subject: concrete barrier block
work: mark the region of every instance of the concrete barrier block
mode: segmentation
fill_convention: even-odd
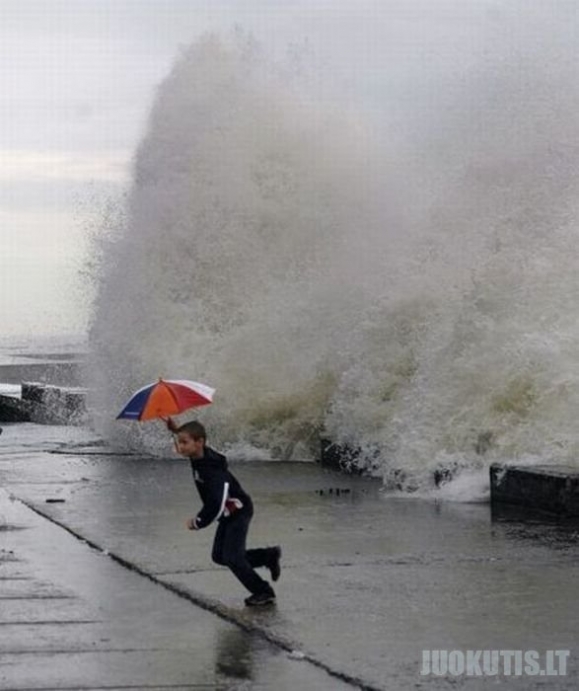
[[[31,421],[43,424],[75,424],[81,421],[86,411],[86,391],[80,388],[66,387],[60,387],[33,382],[22,382],[22,400],[32,406]]]
[[[33,405],[28,402],[11,396],[0,395],[0,422],[27,422],[31,421],[32,409]]]
[[[491,503],[507,503],[566,516],[579,516],[579,468],[561,465],[523,466],[509,466],[499,463],[491,464],[490,474]]]

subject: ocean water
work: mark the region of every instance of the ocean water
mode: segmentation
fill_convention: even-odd
[[[361,450],[358,462],[385,476],[400,468],[419,482],[442,464],[482,478],[491,460],[577,463],[579,439],[575,412],[579,405],[577,210],[579,155],[576,19],[567,3],[547,2],[536,8],[517,1],[507,8],[477,2],[477,17],[453,15],[446,2],[431,6],[433,31],[421,33],[413,44],[412,19],[391,39],[389,60],[377,58],[374,109],[325,87],[329,77],[305,56],[275,59],[246,35],[203,37],[182,52],[154,97],[147,131],[135,155],[131,189],[125,205],[103,220],[103,234],[94,249],[96,292],[89,339],[91,404],[100,432],[117,444],[161,449],[165,443],[160,427],[114,423],[112,416],[134,389],[161,376],[196,379],[217,388],[215,405],[199,412],[215,443],[240,456],[311,459],[318,455],[320,435]]]
[[[87,351],[86,334],[65,334],[45,336],[38,334],[15,336],[0,335],[0,394],[19,395],[21,382],[36,382],[67,387],[81,386],[85,382],[84,363]]]

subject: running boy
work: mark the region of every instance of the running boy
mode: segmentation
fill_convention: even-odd
[[[187,528],[191,530],[201,530],[217,519],[218,523],[211,556],[215,563],[227,566],[251,594],[245,601],[246,606],[266,605],[275,602],[275,593],[270,584],[259,576],[254,569],[258,567],[268,567],[273,581],[277,581],[280,575],[281,550],[280,546],[246,550],[246,538],[253,511],[253,505],[250,497],[228,469],[226,458],[206,445],[206,433],[203,426],[195,420],[178,427],[170,417],[167,421],[168,428],[177,435],[176,446],[178,453],[190,459],[193,477],[203,504],[197,516],[187,521]]]

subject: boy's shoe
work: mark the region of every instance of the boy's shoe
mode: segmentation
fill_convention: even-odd
[[[272,556],[270,565],[268,567],[271,573],[271,577],[274,582],[278,580],[281,572],[280,561],[282,555],[282,551],[280,546],[272,547]]]
[[[268,605],[274,603],[276,597],[274,592],[271,590],[262,593],[254,594],[245,599],[245,605],[250,607],[255,606],[261,606]]]

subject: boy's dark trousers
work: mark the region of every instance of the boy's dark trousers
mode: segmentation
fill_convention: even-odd
[[[227,566],[244,586],[253,594],[272,593],[271,585],[259,576],[254,569],[263,566],[269,567],[274,556],[273,548],[263,548],[246,550],[246,539],[252,513],[238,512],[232,516],[220,520],[215,536],[212,553],[212,558],[215,563]]]

